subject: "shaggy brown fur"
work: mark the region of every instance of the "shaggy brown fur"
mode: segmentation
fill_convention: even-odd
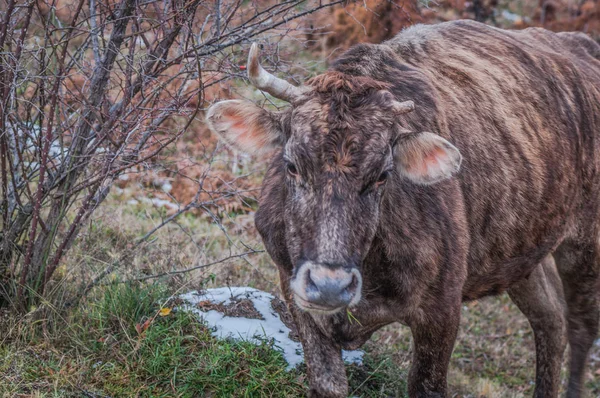
[[[598,331],[600,308],[600,47],[583,34],[567,33],[556,34],[540,29],[509,32],[466,20],[431,26],[414,26],[382,45],[358,45],[343,55],[330,71],[309,81],[303,98],[278,116],[280,144],[264,182],[256,223],[267,249],[280,270],[282,285],[305,349],[312,397],[347,397],[348,389],[340,349],[357,348],[380,326],[396,321],[409,325],[414,337],[413,362],[409,377],[410,397],[447,397],[447,369],[459,323],[461,302],[507,291],[528,318],[535,333],[537,356],[536,397],[556,397],[566,328],[571,349],[568,397],[582,397],[586,357]],[[318,258],[324,265],[359,269],[362,276],[362,299],[351,311],[360,323],[350,323],[344,313],[329,315],[301,311],[294,303],[290,282],[294,280],[299,262]],[[420,155],[428,143],[410,149],[422,132],[430,132],[451,142],[462,153],[462,166],[457,176],[431,185],[426,181],[418,184],[408,178],[407,166],[422,173],[430,159]],[[400,116],[394,113],[393,101],[414,100],[415,112]],[[449,156],[442,145],[439,153],[426,152],[443,160]]]

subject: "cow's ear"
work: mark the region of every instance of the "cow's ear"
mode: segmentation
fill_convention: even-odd
[[[237,100],[228,100],[213,104],[208,110],[206,116],[207,125],[213,133],[217,134],[229,145],[246,153],[261,154],[280,146],[284,143],[283,135],[280,124],[274,114],[257,106],[249,101]]]
[[[412,133],[402,137],[398,140],[395,150],[395,157],[397,168],[401,175],[418,184],[427,185],[435,183],[451,177],[459,171],[462,160],[462,157],[458,149],[448,141],[437,135],[427,132]]]

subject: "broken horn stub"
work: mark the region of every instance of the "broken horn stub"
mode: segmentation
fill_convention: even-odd
[[[253,43],[250,50],[247,65],[248,78],[255,87],[270,94],[274,97],[292,103],[296,101],[301,96],[303,92],[302,88],[295,86],[284,80],[279,78],[268,72],[260,65],[259,58],[259,47],[257,43]]]
[[[411,100],[407,100],[409,101],[398,102],[396,101],[393,106],[394,112],[397,114],[404,114],[409,113],[415,110],[415,105],[413,101]]]

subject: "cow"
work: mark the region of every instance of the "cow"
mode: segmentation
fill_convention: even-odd
[[[358,349],[378,328],[397,321],[409,327],[413,337],[412,363],[408,377],[409,397],[448,397],[447,372],[459,324],[462,302],[506,292],[527,318],[534,332],[537,363],[535,397],[557,397],[561,363],[567,340],[570,346],[568,398],[583,397],[587,356],[599,330],[600,307],[600,46],[582,33],[554,33],[538,28],[512,32],[471,21],[459,21],[430,25],[415,25],[382,44],[359,44],[347,51],[325,72],[297,87],[265,71],[260,64],[257,44],[251,46],[247,68],[252,85],[291,105],[282,110],[267,110],[243,99],[215,102],[205,114],[209,128],[233,147],[271,159],[265,176],[255,223],[267,250],[279,270],[282,290],[304,346],[311,397],[346,397],[349,391],[340,349]]]

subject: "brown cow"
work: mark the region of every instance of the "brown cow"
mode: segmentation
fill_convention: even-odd
[[[358,348],[379,327],[397,321],[410,326],[415,343],[408,390],[411,397],[447,397],[447,370],[459,324],[461,302],[507,291],[533,327],[537,354],[536,397],[557,397],[566,330],[571,349],[568,397],[582,397],[587,354],[599,329],[600,303],[600,46],[581,33],[553,33],[539,28],[509,32],[466,20],[430,26],[416,25],[382,45],[358,45],[348,51],[327,71],[298,88],[267,73],[258,63],[256,44],[251,50],[248,67],[250,80],[259,88],[291,103],[291,108],[276,113],[243,101],[225,101],[214,104],[206,114],[210,128],[233,146],[256,153],[275,150],[266,176],[255,222],[268,251],[279,268],[283,290],[298,327],[308,367],[311,397],[345,397],[349,392],[340,350]],[[347,309],[360,323],[348,321]]]

